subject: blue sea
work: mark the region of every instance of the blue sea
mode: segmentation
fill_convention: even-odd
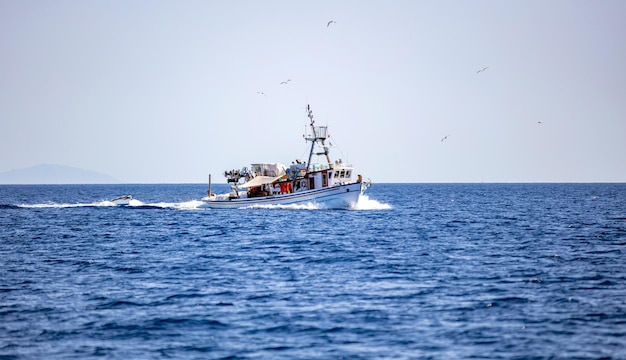
[[[374,184],[360,204],[353,210],[331,210],[308,206],[214,210],[203,207],[199,199],[206,194],[206,184],[138,185],[0,185],[0,359],[453,359],[458,358],[491,359],[626,359],[626,184]],[[116,206],[107,200],[128,193],[135,198],[128,206]],[[226,185],[213,185],[214,192],[227,191]]]

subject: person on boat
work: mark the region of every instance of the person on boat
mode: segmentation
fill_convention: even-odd
[[[259,195],[260,191],[260,187],[256,186],[252,186],[254,187],[250,187],[248,191],[248,196],[250,197],[254,197]]]

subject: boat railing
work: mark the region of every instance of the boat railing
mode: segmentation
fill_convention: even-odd
[[[327,126],[313,126],[312,129],[312,133],[307,133],[306,138],[306,140],[313,141],[320,140],[324,140],[328,138],[328,131]]]
[[[328,170],[332,168],[328,165],[330,164],[320,163],[313,163],[315,164],[311,164],[310,170],[313,171],[317,171]]]

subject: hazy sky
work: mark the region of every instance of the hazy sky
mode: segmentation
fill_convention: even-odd
[[[334,155],[352,163],[363,176],[375,182],[626,182],[626,1],[529,0],[517,1],[270,1],[23,1],[0,0],[0,172],[46,163],[67,165],[105,173],[125,182],[206,182],[210,172],[214,182],[225,182],[222,171],[259,162],[289,162],[308,155],[302,135],[306,121],[305,105],[310,104],[319,124],[326,124],[338,147]]]

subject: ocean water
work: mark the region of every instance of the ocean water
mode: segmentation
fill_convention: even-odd
[[[0,185],[0,359],[418,359],[485,358],[626,358],[626,184],[374,184],[363,201],[354,210],[323,210],[313,206],[219,210],[205,209],[199,200],[206,192],[206,185]],[[135,197],[129,206],[115,206],[106,200],[126,193]],[[214,185],[214,190],[226,190],[224,185]]]

